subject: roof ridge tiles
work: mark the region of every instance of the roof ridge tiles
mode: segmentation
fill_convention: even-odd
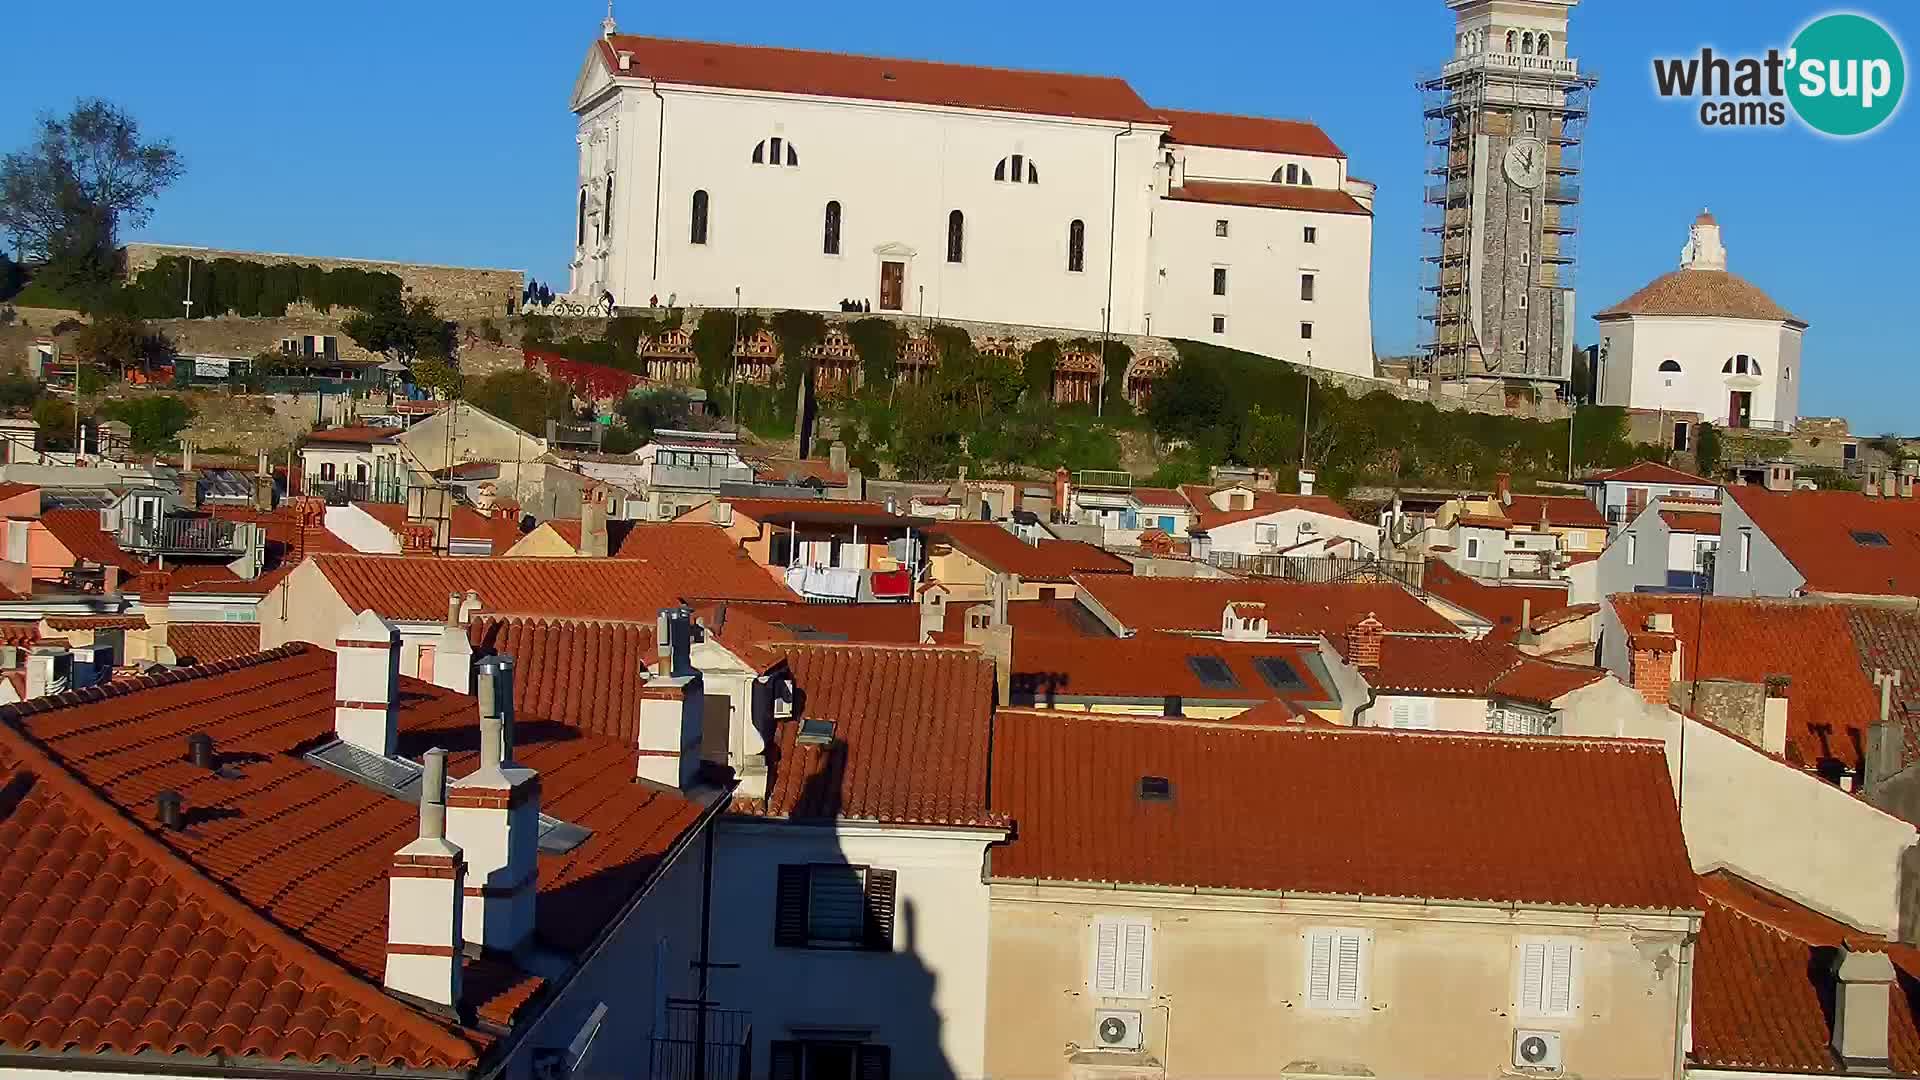
[[[1348,738],[1406,738],[1459,742],[1476,745],[1502,744],[1543,752],[1566,750],[1634,751],[1665,753],[1665,744],[1659,739],[1600,736],[1556,736],[1548,740],[1537,736],[1471,731],[1436,731],[1340,725],[1276,726],[1228,725],[1211,721],[1197,722],[1191,718],[1118,714],[1098,714],[1026,707],[1004,707],[996,709],[996,716],[1022,716],[1034,719],[1057,720],[1068,719],[1086,722],[1142,724],[1200,731],[1241,731],[1286,732],[1303,737]]]
[[[243,927],[256,941],[273,944],[308,972],[322,976],[335,992],[377,1017],[399,1026],[452,1061],[478,1061],[479,1048],[451,1029],[370,985],[364,978],[270,919],[155,837],[127,813],[79,777],[34,738],[14,724],[0,723],[0,747],[14,755],[51,793],[84,812],[119,841],[176,879],[187,893]],[[305,652],[306,646],[298,643],[236,661],[225,661],[185,670],[187,677],[223,672]],[[0,719],[14,715],[18,705],[0,711]],[[165,679],[148,685],[161,685],[182,679]]]
[[[75,705],[86,704],[123,696],[138,691],[222,674],[304,653],[311,647],[303,642],[291,642],[268,650],[187,667],[152,671],[113,680],[107,683],[63,692],[0,706],[0,722],[25,714],[53,711]]]

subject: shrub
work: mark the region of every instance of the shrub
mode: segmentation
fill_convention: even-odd
[[[132,430],[133,450],[144,452],[162,452],[176,446],[179,433],[191,424],[195,414],[193,407],[183,399],[169,395],[149,395],[129,400],[103,403],[97,411],[101,418],[126,422]]]

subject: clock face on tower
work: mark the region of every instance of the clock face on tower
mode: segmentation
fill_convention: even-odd
[[[1538,139],[1527,138],[1513,141],[1504,157],[1504,167],[1509,180],[1516,186],[1526,190],[1537,188],[1545,179],[1547,154],[1545,144]]]

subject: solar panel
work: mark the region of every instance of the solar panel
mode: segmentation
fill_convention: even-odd
[[[317,765],[398,798],[412,802],[418,802],[421,766],[407,759],[374,754],[345,742],[336,740],[307,754],[306,759]]]
[[[1191,655],[1186,658],[1187,665],[1205,686],[1214,689],[1239,689],[1239,684],[1230,667],[1220,657],[1212,655]]]
[[[1263,680],[1275,691],[1295,691],[1308,689],[1305,681],[1286,658],[1275,656],[1263,656],[1252,659],[1253,665]]]

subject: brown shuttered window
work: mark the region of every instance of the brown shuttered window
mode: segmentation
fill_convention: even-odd
[[[868,869],[866,879],[866,902],[865,947],[871,950],[891,951],[893,945],[896,899],[896,872],[891,870]]]
[[[775,941],[776,947],[805,948],[851,948],[889,952],[893,947],[897,891],[896,871],[844,864],[792,864],[779,866],[776,892]]]

